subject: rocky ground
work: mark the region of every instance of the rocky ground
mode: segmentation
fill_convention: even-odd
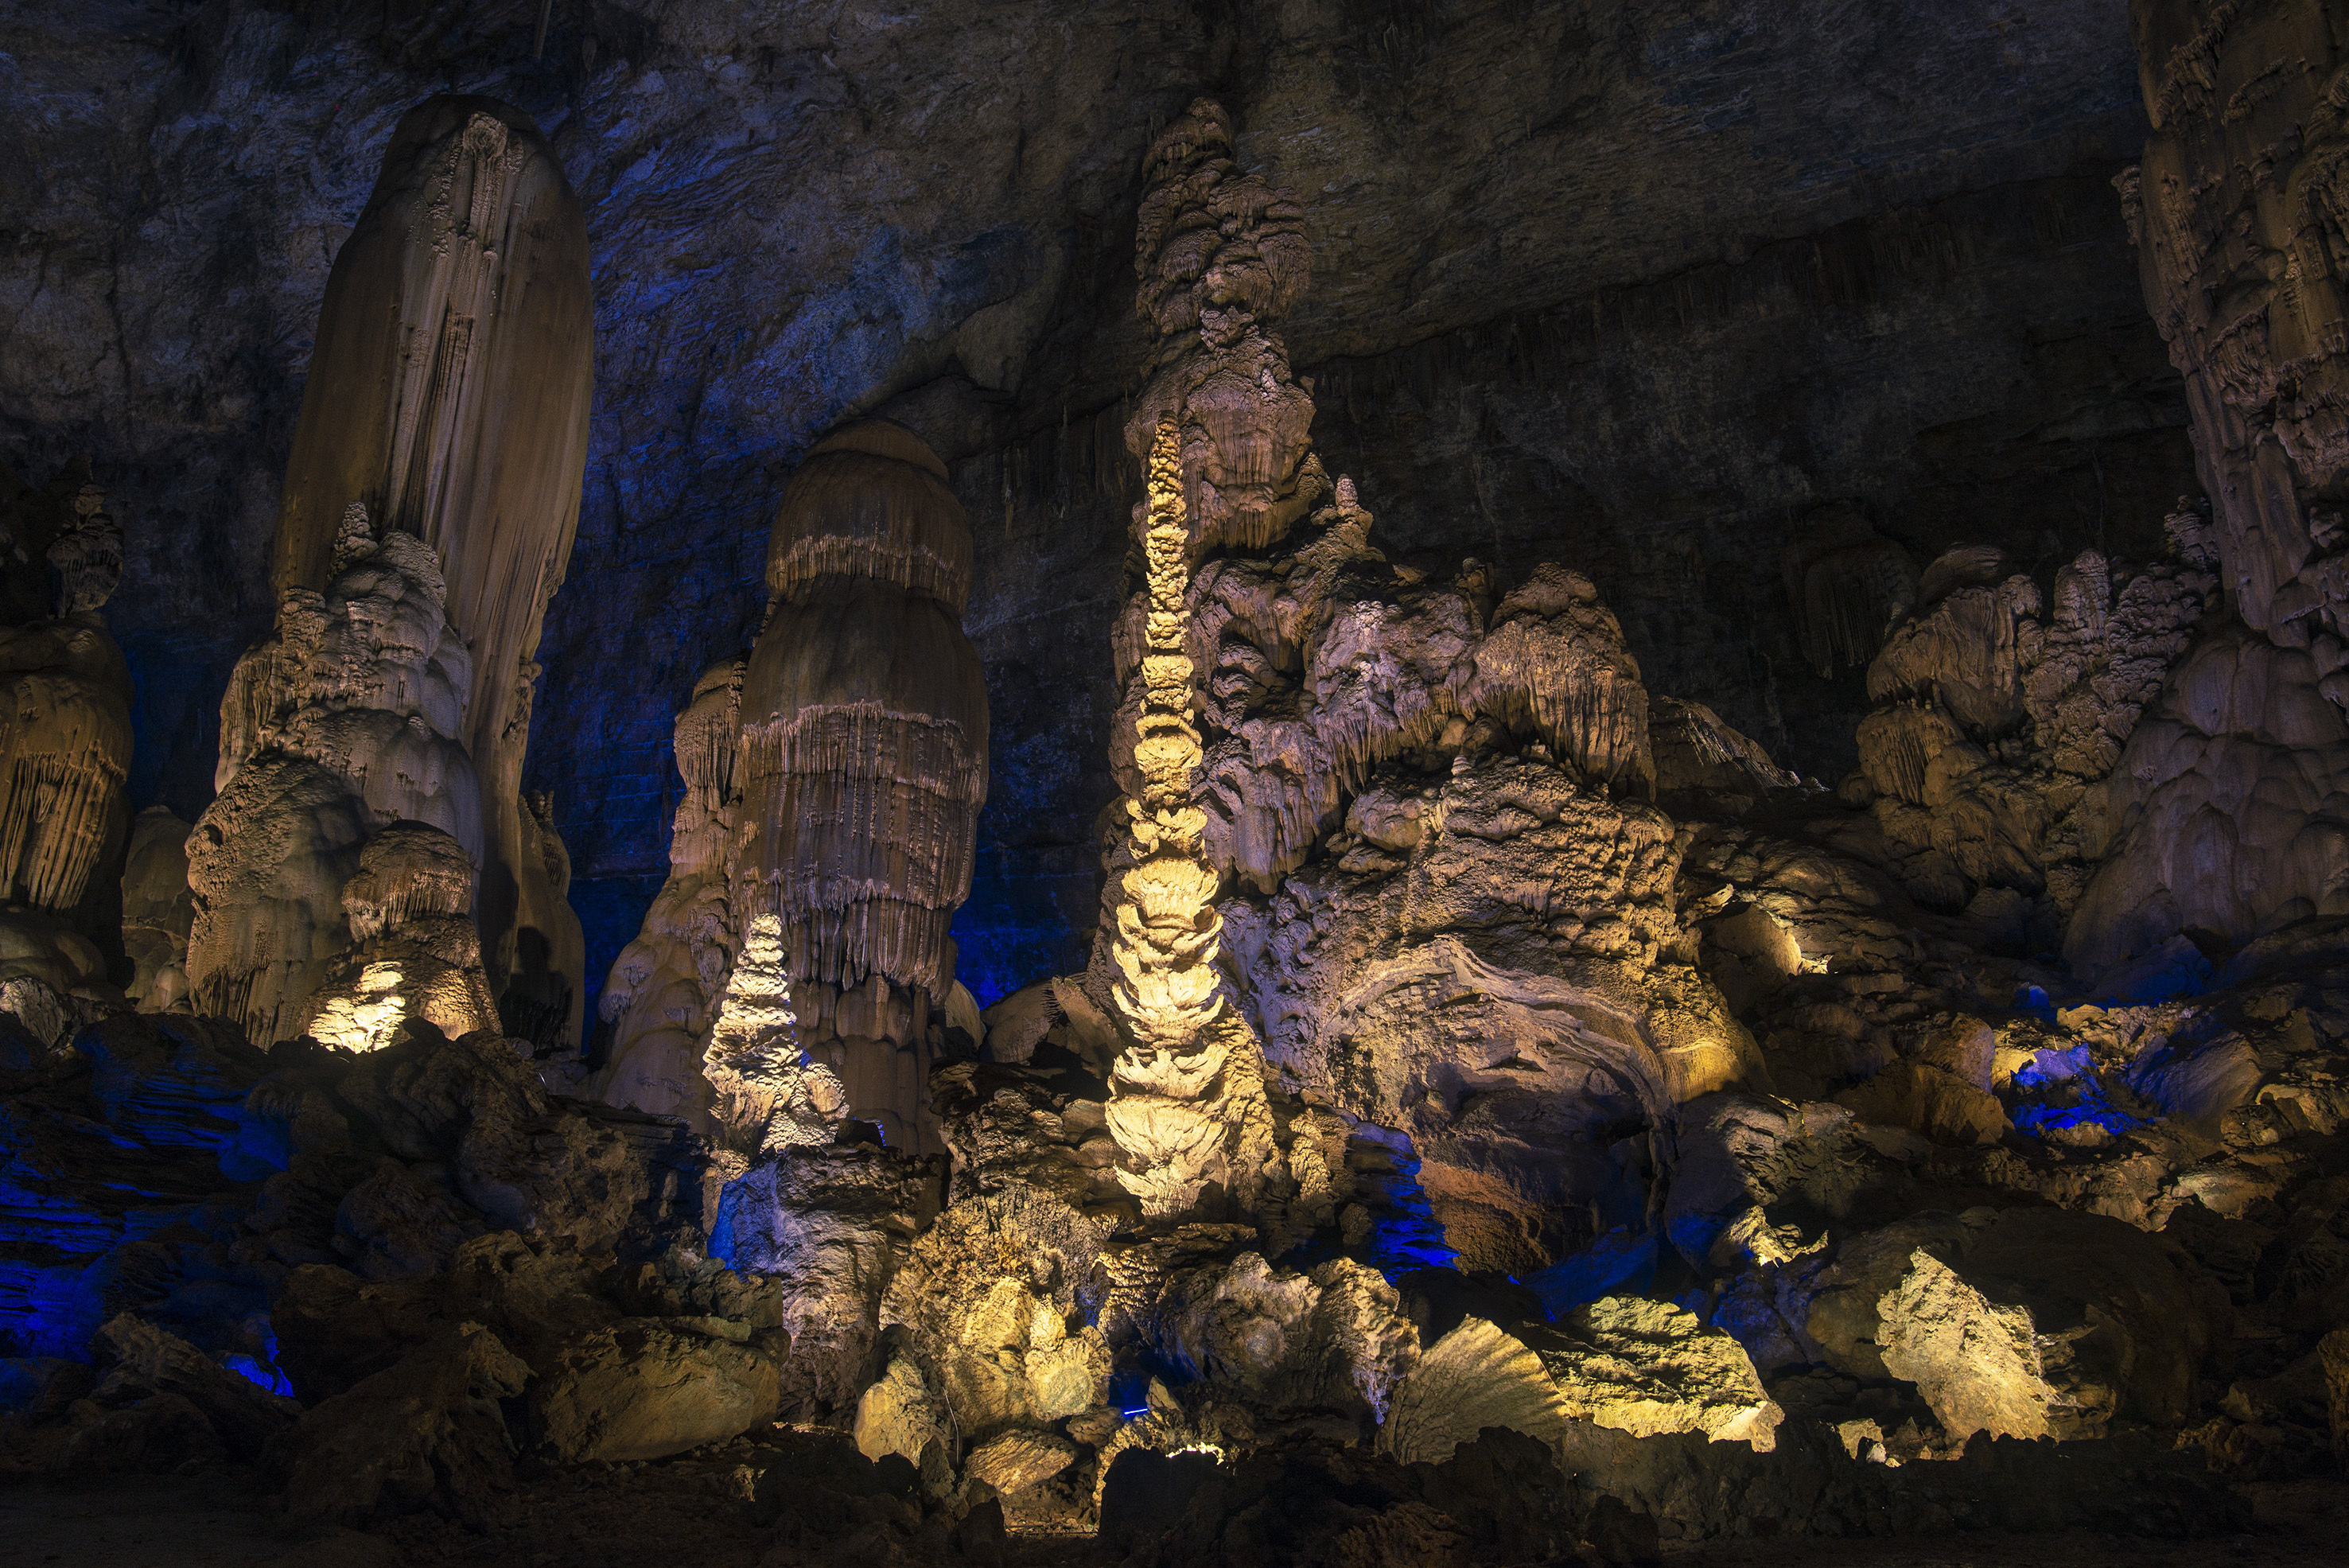
[[[742,1443],[616,1473],[601,1470],[547,1480],[525,1490],[516,1522],[485,1536],[421,1526],[371,1535],[336,1527],[289,1535],[281,1526],[268,1489],[252,1476],[119,1479],[81,1486],[18,1483],[0,1490],[9,1518],[5,1563],[32,1568],[51,1563],[97,1568],[421,1568],[426,1564],[512,1568],[626,1568],[657,1558],[678,1558],[713,1568],[774,1568],[827,1558],[779,1544],[777,1528],[759,1523],[752,1500],[758,1448]],[[2244,1532],[2193,1542],[2165,1542],[2099,1532],[1982,1532],[1940,1539],[1739,1540],[1671,1546],[1661,1556],[1672,1568],[2024,1568],[2054,1562],[2086,1568],[2254,1568],[2333,1562],[2349,1519],[2349,1487],[2321,1480],[2252,1486],[2255,1519]],[[1043,1534],[1009,1534],[999,1560],[1011,1568],[1091,1568],[1118,1560],[1092,1542]]]

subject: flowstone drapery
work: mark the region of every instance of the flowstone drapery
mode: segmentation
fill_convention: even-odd
[[[766,923],[761,949],[788,983],[798,1051],[835,1078],[846,1098],[841,1113],[879,1127],[891,1147],[931,1153],[926,1084],[948,1019],[976,1036],[976,1011],[956,986],[949,924],[969,889],[977,815],[987,794],[987,701],[978,660],[958,624],[972,574],[970,532],[938,458],[902,426],[868,421],[818,442],[784,492],[769,545],[770,613],[749,657],[706,670],[677,725],[676,757],[687,788],[673,822],[670,876],[608,981],[600,1011],[613,1030],[592,1087],[612,1101],[703,1119],[717,1066],[718,998],[758,921]]]
[[[113,885],[126,853],[129,815],[124,786],[131,752],[130,674],[98,614],[121,574],[123,540],[84,463],[36,490],[0,466],[0,929],[6,937],[0,982],[22,976],[64,996],[106,983],[104,955],[93,936],[114,947]]]
[[[478,869],[474,909],[488,987],[506,1032],[547,1050],[576,1040],[583,950],[560,840],[519,789],[540,623],[570,548],[584,465],[593,338],[584,215],[552,153],[524,116],[488,99],[431,99],[400,120],[368,204],[330,274],[276,530],[272,575],[280,605],[274,636],[241,660],[224,702],[218,797],[196,826],[190,862],[197,908],[187,963],[197,1008],[237,1020],[256,1040],[283,1038],[329,961],[351,941],[341,893],[364,841],[389,822],[422,821],[449,834]]]

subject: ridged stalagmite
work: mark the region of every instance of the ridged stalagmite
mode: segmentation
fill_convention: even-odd
[[[2180,372],[2209,520],[2186,519],[2180,554],[2215,550],[2230,623],[2211,628],[2172,674],[2111,774],[2112,850],[2073,916],[2064,950],[2076,970],[2116,972],[2193,932],[2234,945],[2297,919],[2349,912],[2349,538],[2338,508],[2349,462],[2349,253],[2340,238],[2349,216],[2348,37],[2334,5],[2217,5],[2188,0],[2137,0],[2130,12],[2150,133],[2142,163],[2116,181],[2139,257],[2147,302]]]
[[[397,127],[374,192],[331,271],[285,483],[272,566],[274,588],[324,591],[336,572],[335,544],[347,507],[361,503],[381,529],[411,533],[439,555],[447,585],[446,616],[471,653],[460,740],[471,759],[479,797],[481,879],[476,911],[492,995],[545,1046],[576,1041],[585,946],[564,895],[564,862],[550,828],[520,795],[531,684],[544,610],[570,554],[581,492],[593,372],[592,304],[585,215],[557,161],[527,116],[489,99],[445,95],[418,106]]]
[[[958,625],[970,580],[969,531],[937,457],[903,428],[875,421],[820,442],[785,492],[771,540],[767,577],[776,601],[746,670],[741,694],[741,809],[736,877],[742,914],[776,913],[807,1049],[837,1068],[858,1116],[881,1122],[895,1145],[919,1148],[929,1059],[928,1012],[954,985],[948,924],[969,889],[977,815],[986,794],[987,704],[980,662]]]
[[[0,597],[0,926],[7,934],[0,980],[20,972],[65,992],[105,979],[92,968],[90,936],[111,936],[114,886],[128,845],[129,815],[124,786],[131,752],[130,673],[98,613],[121,574],[121,535],[82,463],[37,491],[0,467],[0,556],[6,590]]]

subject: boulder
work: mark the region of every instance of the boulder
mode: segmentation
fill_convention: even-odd
[[[1757,1453],[1771,1451],[1784,1412],[1767,1395],[1745,1349],[1727,1333],[1706,1327],[1694,1314],[1671,1303],[1629,1298],[1606,1298],[1577,1310],[1560,1331],[1542,1331],[1528,1341],[1554,1382],[1568,1415],[1642,1437],[1694,1431],[1715,1442],[1745,1442]]]
[[[1913,1382],[1953,1439],[1982,1430],[2002,1437],[2075,1438],[2100,1435],[2116,1416],[2176,1426],[2193,1407],[2193,1383],[2205,1351],[2226,1319],[2224,1291],[2163,1241],[2106,1216],[2050,1209],[1968,1211],[1962,1216],[1924,1215],[1846,1242],[1820,1279],[1804,1327],[1830,1364],[1860,1376],[1888,1375]]]
[[[684,1332],[656,1320],[631,1319],[569,1337],[554,1351],[530,1389],[530,1409],[537,1439],[564,1462],[624,1462],[657,1458],[730,1438],[774,1417],[780,1398],[779,1358],[763,1349],[718,1335]]]
[[[1009,1495],[1062,1473],[1078,1459],[1078,1449],[1070,1440],[1052,1432],[1029,1429],[1004,1432],[972,1449],[965,1464],[968,1474]]]
[[[295,1522],[331,1521],[350,1525],[425,1508],[480,1530],[492,1519],[501,1495],[512,1490],[514,1445],[499,1402],[523,1393],[530,1369],[487,1329],[470,1323],[444,1329],[419,1350],[309,1410],[274,1447],[274,1456],[286,1476],[289,1510]]]

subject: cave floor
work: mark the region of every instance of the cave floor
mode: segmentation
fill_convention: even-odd
[[[120,1477],[72,1486],[22,1482],[0,1488],[0,1568],[421,1568],[427,1564],[511,1568],[635,1568],[648,1561],[689,1561],[698,1568],[782,1568],[773,1532],[751,1523],[732,1467],[707,1464],[647,1466],[605,1474],[565,1473],[524,1488],[508,1526],[480,1534],[435,1521],[404,1520],[378,1536],[332,1528],[290,1537],[278,1527],[270,1490],[252,1477]],[[2343,1563],[2349,1536],[2349,1487],[2333,1481],[2252,1485],[2258,1524],[2246,1533],[2180,1542],[2073,1531],[2044,1533],[1973,1532],[1940,1538],[1739,1540],[1667,1546],[1665,1568],[2177,1568]],[[1090,1542],[1048,1537],[1013,1540],[1008,1562],[1018,1568],[1091,1564]],[[834,1560],[816,1552],[810,1563]]]

